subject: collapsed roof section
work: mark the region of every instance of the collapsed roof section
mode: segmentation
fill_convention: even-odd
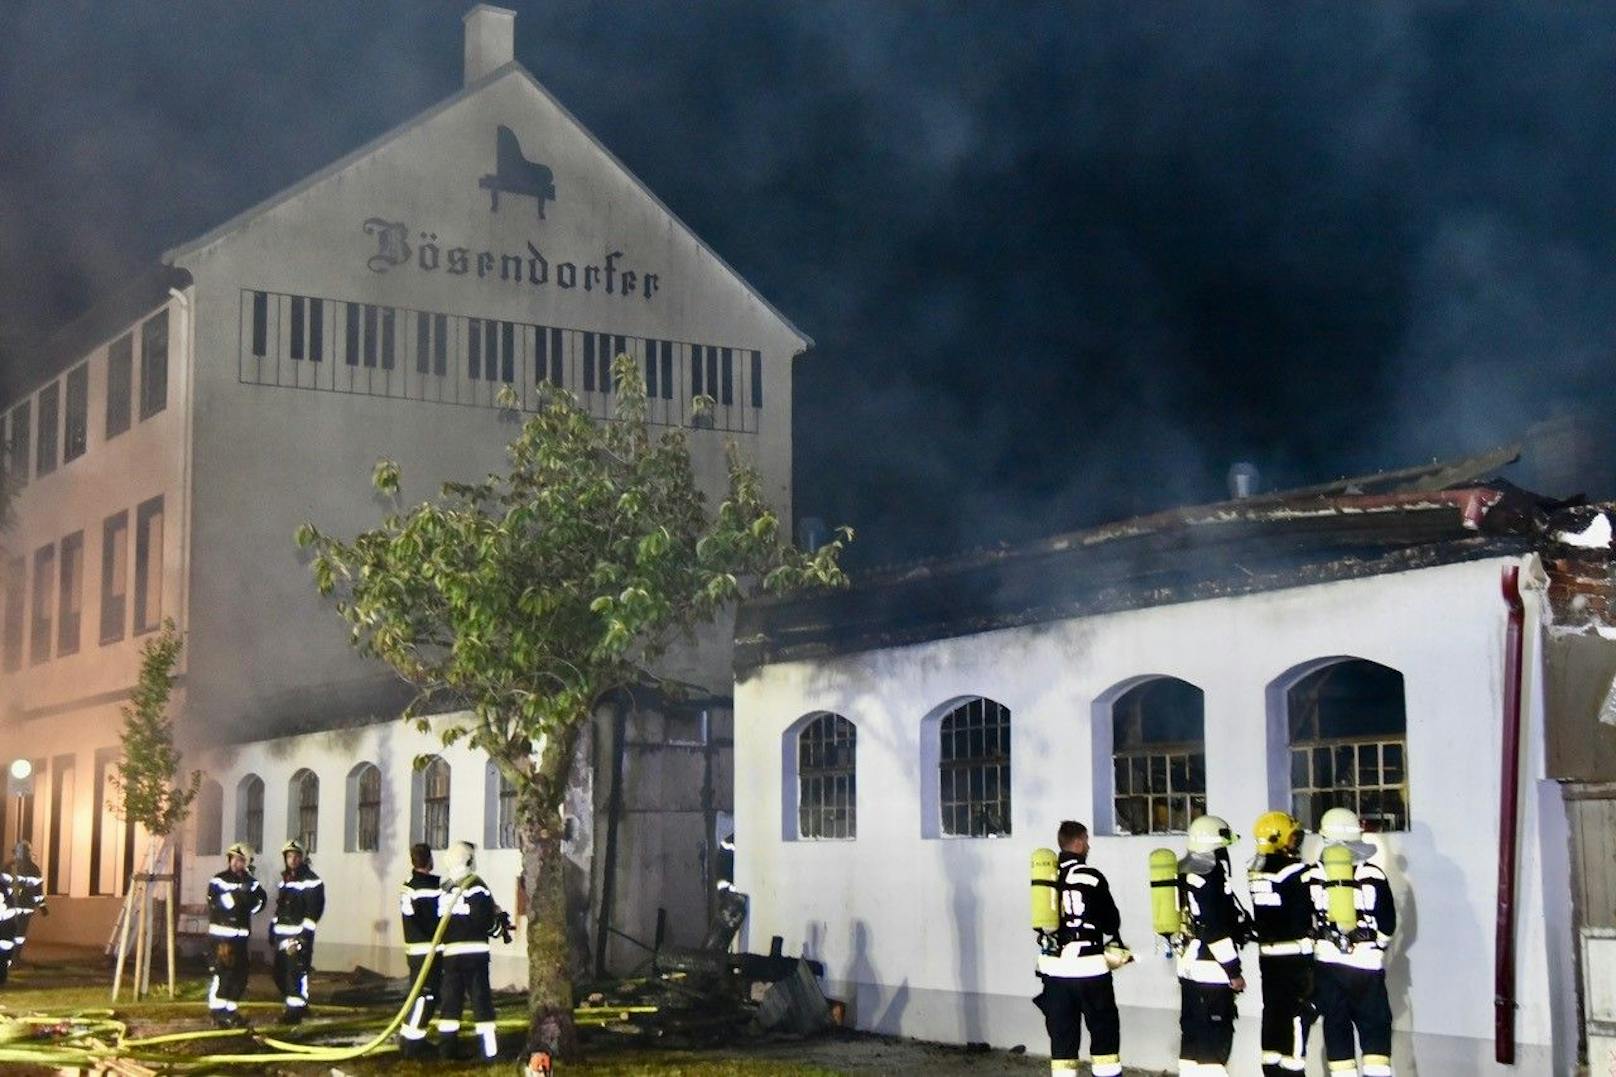
[[[740,677],[762,665],[918,643],[1097,614],[1248,594],[1536,551],[1543,555],[1556,624],[1595,629],[1610,611],[1611,508],[1541,498],[1501,480],[1479,481],[1519,455],[1513,447],[1472,458],[1258,497],[1156,513],[1012,547],[891,569],[865,577],[848,590],[749,602],[741,608],[736,627],[736,669]]]

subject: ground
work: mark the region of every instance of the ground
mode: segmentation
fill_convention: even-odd
[[[742,1038],[733,1043],[696,1050],[668,1050],[598,1034],[580,1061],[557,1065],[557,1074],[580,1077],[672,1075],[679,1077],[830,1077],[842,1074],[923,1074],[947,1077],[1048,1074],[1047,1059],[1023,1054],[961,1048],[839,1031],[827,1035],[795,1040]],[[190,966],[182,970],[179,999],[169,1000],[160,963],[153,971],[154,985],[161,981],[154,999],[133,1003],[124,995],[115,1008],[109,1000],[110,972],[99,950],[31,945],[28,957],[0,992],[0,1014],[46,1013],[56,1015],[112,1008],[129,1027],[130,1038],[208,1029],[200,970]],[[268,1032],[296,1042],[309,1042],[308,1031],[324,1026],[327,1041],[361,1042],[381,1028],[397,1009],[397,1002],[356,1002],[352,978],[342,975],[317,973],[311,985],[316,1016],[297,1032],[269,1027]],[[351,1061],[332,1061],[252,1067],[230,1067],[230,1071],[304,1075],[381,1074],[397,1077],[455,1072],[438,1063],[409,1063],[390,1051]],[[280,1012],[268,971],[254,970],[249,989],[248,1018],[267,1027]],[[191,1054],[255,1050],[245,1038],[235,1037],[168,1046]],[[501,1043],[514,1051],[521,1033],[514,1032]],[[488,1068],[466,1064],[459,1072],[489,1072]],[[28,1067],[7,1065],[7,1073],[28,1073]],[[520,999],[508,1000],[519,1013]],[[1143,1071],[1130,1071],[1130,1077],[1144,1077]],[[47,1066],[32,1072],[53,1072]]]

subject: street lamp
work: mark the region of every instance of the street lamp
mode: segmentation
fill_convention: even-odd
[[[23,809],[25,797],[31,795],[33,790],[33,768],[29,759],[19,758],[11,763],[8,769],[8,780],[9,792],[16,797],[16,839],[20,841],[25,840],[23,825],[24,821]]]

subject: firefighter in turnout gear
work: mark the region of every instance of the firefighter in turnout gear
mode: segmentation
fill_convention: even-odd
[[[1363,840],[1362,823],[1351,809],[1337,807],[1324,812],[1319,832],[1326,842],[1318,868],[1312,874],[1315,915],[1315,1002],[1322,1020],[1326,1056],[1332,1077],[1391,1077],[1391,1012],[1385,978],[1385,955],[1396,928],[1396,912],[1390,885],[1382,869],[1369,862],[1376,848]],[[1362,1052],[1361,1071],[1356,1057],[1359,1048]]]
[[[1178,937],[1177,969],[1181,992],[1179,1074],[1209,1077],[1227,1075],[1237,1009],[1235,996],[1245,988],[1239,952],[1249,926],[1249,917],[1236,898],[1230,877],[1228,848],[1237,838],[1222,818],[1207,815],[1192,820],[1188,834],[1188,854],[1179,862],[1179,884],[1185,921]]]
[[[0,888],[0,986],[4,986],[8,977],[13,947],[13,924],[16,912],[9,903],[9,897],[4,888]]]
[[[19,961],[33,915],[36,911],[45,916],[50,915],[44,897],[44,882],[41,869],[32,859],[30,842],[20,839],[14,846],[12,859],[0,872],[0,888],[5,891],[4,907],[9,909],[11,944],[8,963],[15,964]],[[4,974],[0,972],[0,982]]]
[[[285,1003],[283,1021],[294,1025],[302,1020],[308,1004],[308,973],[311,969],[316,927],[324,912],[325,898],[323,882],[308,865],[304,848],[299,842],[290,839],[282,848],[283,868],[277,893],[275,914],[270,929],[270,940],[274,950],[274,976]]]
[[[1262,984],[1261,1060],[1264,1077],[1283,1077],[1304,1072],[1308,1031],[1316,1014],[1312,1005],[1314,899],[1311,885],[1312,869],[1299,855],[1302,832],[1299,822],[1286,812],[1272,811],[1261,816],[1252,827],[1258,850],[1248,869],[1248,887],[1251,897]]]
[[[1117,940],[1121,918],[1103,873],[1085,863],[1090,846],[1087,828],[1077,821],[1063,821],[1058,829],[1059,854],[1052,883],[1057,927],[1052,931],[1036,928],[1041,950],[1036,969],[1044,987],[1034,1002],[1043,1013],[1051,1041],[1051,1077],[1077,1077],[1083,1024],[1089,1027],[1092,1077],[1118,1077],[1122,1072],[1120,1057],[1120,1022],[1113,989],[1112,965],[1107,956],[1108,940]],[[1111,953],[1122,950],[1119,939]]]
[[[244,844],[237,843],[228,847],[226,868],[211,878],[207,893],[209,920],[208,934],[212,945],[211,976],[208,997],[209,1012],[219,1027],[232,1027],[241,1025],[238,1003],[244,993],[248,974],[248,943],[252,917],[267,905],[267,894],[251,872],[252,849]]]
[[[441,893],[439,876],[432,873],[433,863],[431,849],[426,843],[416,843],[410,849],[412,870],[410,878],[401,886],[399,903],[410,983],[413,984],[432,949],[432,940],[439,920],[438,903]],[[406,1057],[418,1057],[425,1046],[426,1029],[436,1010],[442,977],[442,963],[440,959],[433,962],[421,991],[400,1031],[401,1053]]]
[[[510,923],[495,902],[488,886],[474,872],[474,845],[463,841],[453,843],[445,853],[445,873],[441,882],[438,915],[451,915],[440,948],[443,974],[438,1025],[438,1049],[440,1058],[453,1059],[464,1006],[469,1000],[481,1059],[493,1060],[497,1051],[495,1016],[489,977],[491,939]]]

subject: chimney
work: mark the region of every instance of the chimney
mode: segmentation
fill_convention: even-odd
[[[468,86],[514,60],[514,26],[516,15],[515,11],[486,4],[479,4],[465,13],[464,66],[464,82]]]

